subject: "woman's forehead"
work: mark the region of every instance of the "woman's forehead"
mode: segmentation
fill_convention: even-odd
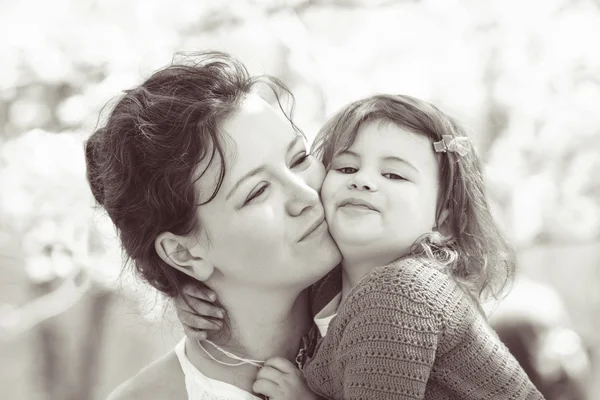
[[[274,129],[282,129],[282,127],[289,126],[289,122],[282,113],[271,106],[266,101],[256,94],[249,94],[239,105],[236,111],[227,117],[222,124],[222,130],[230,136],[235,138],[244,135],[260,136],[261,132],[266,130],[268,132]]]
[[[274,108],[258,95],[252,94],[244,99],[237,110],[224,120],[221,127],[220,144],[225,160],[220,157],[219,152],[215,152],[211,160],[214,143],[210,146],[204,159],[199,163],[196,174],[199,179],[202,191],[212,188],[216,188],[224,161],[225,161],[225,173],[221,190],[225,189],[249,171],[261,166],[284,160],[287,154],[288,146],[298,135],[281,111]]]

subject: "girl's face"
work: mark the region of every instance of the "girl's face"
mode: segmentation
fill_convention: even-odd
[[[348,150],[334,157],[324,182],[321,194],[330,231],[345,259],[362,260],[379,265],[384,265],[408,253],[413,243],[422,235],[432,231],[436,223],[435,217],[439,185],[439,175],[438,166],[431,142],[427,137],[403,129],[390,122],[374,121],[361,125],[354,142]]]
[[[226,173],[220,190],[212,201],[199,207],[197,214],[203,231],[198,239],[205,251],[204,258],[216,268],[211,279],[217,287],[224,282],[229,287],[288,290],[293,287],[301,290],[320,279],[340,261],[340,254],[329,233],[319,195],[324,176],[324,169],[321,163],[307,154],[305,139],[295,132],[285,118],[257,96],[249,96],[237,112],[225,120],[221,128],[225,133]],[[197,183],[199,189],[201,202],[206,201],[208,195],[213,193],[219,169],[218,162],[213,161],[206,173]],[[199,174],[207,166],[201,164],[198,169]]]

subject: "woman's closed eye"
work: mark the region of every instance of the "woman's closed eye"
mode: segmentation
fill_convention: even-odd
[[[295,161],[292,162],[291,168],[293,168],[295,167],[303,164],[310,160],[310,154],[305,153],[307,152],[302,152],[299,157],[297,157]]]
[[[244,202],[243,206],[244,205],[251,203],[253,200],[259,197],[266,191],[270,184],[266,183],[265,183],[252,192],[250,194]]]

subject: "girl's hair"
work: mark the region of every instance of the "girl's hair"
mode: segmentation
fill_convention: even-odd
[[[128,261],[133,261],[138,272],[148,283],[169,297],[182,296],[182,284],[193,279],[165,263],[156,253],[154,243],[159,234],[166,231],[182,236],[199,233],[200,225],[196,214],[199,198],[208,198],[204,204],[213,200],[221,185],[226,171],[223,134],[220,129],[221,122],[237,110],[244,98],[263,82],[272,91],[280,107],[279,94],[284,93],[291,97],[291,110],[286,116],[290,122],[293,114],[293,97],[285,85],[275,78],[267,76],[251,77],[245,66],[235,58],[222,52],[202,52],[185,55],[178,61],[154,73],[138,87],[126,91],[109,114],[105,125],[94,132],[85,144],[87,177],[96,201],[104,208],[116,227]],[[197,165],[204,160],[211,162],[216,158],[221,161],[217,187],[212,193],[199,195],[194,184],[206,171],[196,177]]]
[[[480,301],[489,296],[498,297],[512,280],[515,270],[514,252],[494,221],[486,200],[481,161],[472,148],[468,153],[462,156],[454,152],[440,153],[436,155],[440,172],[440,188],[436,214],[437,221],[444,209],[450,210],[446,222],[452,238],[445,238],[437,232],[429,233],[418,239],[411,249],[414,254],[423,254],[443,265],[444,270],[460,284],[466,292]],[[344,107],[328,120],[319,132],[313,144],[313,153],[321,159],[328,170],[335,155],[348,149],[354,141],[361,125],[371,122],[392,123],[399,127],[427,137],[434,142],[442,140],[442,136],[463,137],[467,136],[460,125],[433,105],[409,96],[381,94],[369,97],[352,103]]]

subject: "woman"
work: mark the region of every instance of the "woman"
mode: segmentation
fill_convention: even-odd
[[[312,323],[305,289],[329,272],[340,260],[340,254],[328,232],[318,194],[325,173],[323,166],[307,154],[305,139],[291,121],[291,115],[284,115],[272,108],[255,93],[265,85],[275,93],[281,110],[278,93],[286,88],[274,78],[253,78],[239,61],[223,53],[208,52],[199,54],[155,73],[139,87],[126,92],[109,115],[106,125],[95,132],[85,145],[89,182],[96,199],[107,212],[118,230],[123,247],[141,276],[150,284],[170,297],[179,296],[185,282],[200,281],[215,292],[227,313],[225,328],[208,336],[209,342],[196,342],[188,339],[113,392],[111,399],[143,398],[148,399],[250,399],[260,361],[277,355],[294,360],[303,335]]]

